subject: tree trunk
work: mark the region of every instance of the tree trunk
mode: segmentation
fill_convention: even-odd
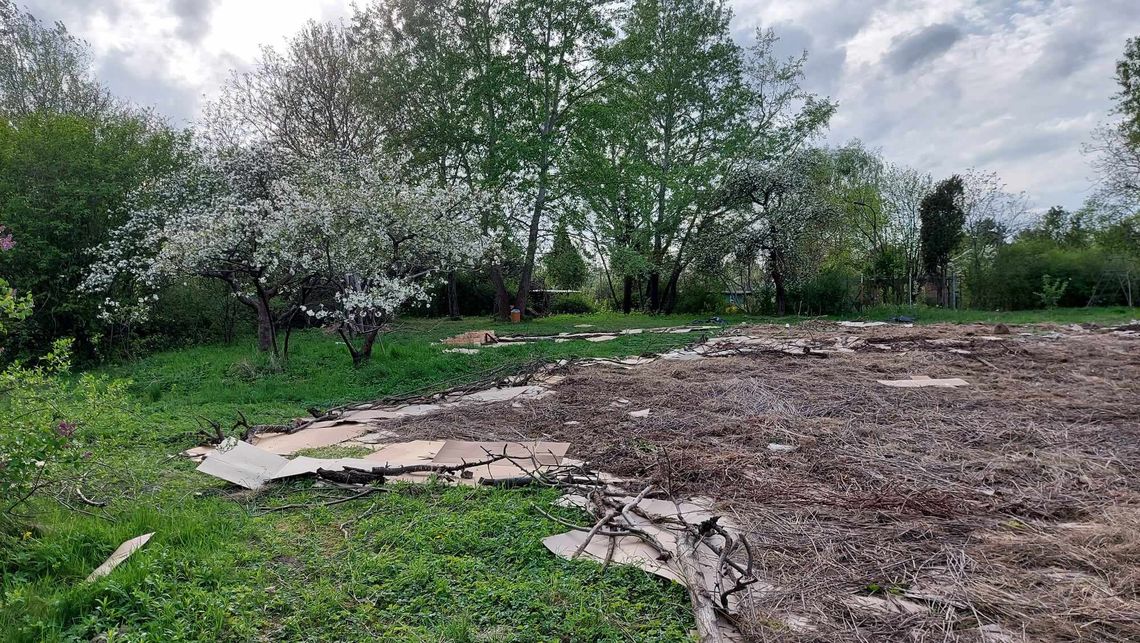
[[[948,298],[947,285],[946,270],[941,270],[937,278],[937,284],[939,304],[942,308],[946,308],[948,305]]]
[[[492,282],[496,291],[495,315],[502,320],[509,320],[511,304],[510,303],[510,295],[503,276],[501,267],[496,265],[491,267],[490,273]]]
[[[546,199],[545,170],[540,174],[540,182],[528,231],[527,251],[515,300],[515,306],[521,311],[525,312],[530,289],[530,281],[533,273],[536,256],[539,230]]]
[[[255,307],[257,314],[257,328],[258,350],[262,352],[271,352],[274,348],[274,325],[271,312],[268,303],[261,299],[257,299],[255,303]]]
[[[676,303],[679,283],[679,279],[682,269],[679,265],[672,273],[666,285],[661,305],[661,311],[667,314],[671,314],[674,310]]]
[[[786,309],[786,296],[785,277],[779,265],[779,257],[774,253],[770,257],[771,271],[771,275],[775,289],[776,313],[779,317],[785,315]]]
[[[656,271],[650,273],[647,296],[649,301],[648,305],[649,311],[655,313],[660,312],[661,303],[660,292],[660,273]]]
[[[379,329],[366,332],[361,346],[354,358],[354,366],[358,366],[371,359],[374,344],[379,334]]]
[[[351,335],[341,328],[338,332],[352,359],[354,368],[359,367],[366,362],[370,360],[375,341],[379,333],[379,329],[366,332],[359,349],[353,343]]]
[[[632,309],[633,276],[624,276],[623,285],[623,293],[622,310],[624,314],[630,314]]]
[[[453,320],[458,320],[460,315],[459,310],[457,291],[457,273],[453,270],[448,273],[447,293],[448,301],[448,316]]]

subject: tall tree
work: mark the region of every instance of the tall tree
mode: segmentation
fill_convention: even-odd
[[[745,256],[762,255],[775,291],[777,315],[786,314],[788,283],[801,261],[836,222],[839,210],[827,190],[826,152],[819,150],[807,150],[790,155],[776,163],[759,163],[738,168],[724,183],[722,200],[734,213],[737,221],[731,226],[733,237]]]
[[[585,107],[608,83],[611,70],[601,62],[612,43],[614,3],[609,0],[435,0],[426,3],[396,2],[390,5],[376,4],[356,17],[356,26],[387,69],[371,76],[387,86],[379,88],[377,110],[386,105],[410,106],[408,118],[389,120],[396,142],[442,182],[464,182],[481,187],[497,197],[499,212],[484,225],[506,231],[491,268],[500,315],[507,315],[512,306],[525,310],[536,260],[552,215],[566,198],[569,138],[585,117]],[[518,251],[516,288],[512,294],[507,281],[515,247]]]
[[[288,43],[283,52],[266,46],[251,70],[242,73],[234,72],[217,100],[207,106],[203,134],[217,147],[238,147],[245,144],[269,144],[300,158],[319,159],[331,153],[358,154],[371,152],[380,141],[381,131],[372,113],[367,109],[362,78],[363,54],[346,27],[338,23],[308,22]]]
[[[907,167],[891,164],[885,174],[881,194],[885,210],[890,218],[892,231],[891,236],[895,239],[903,254],[907,282],[908,304],[914,304],[914,284],[922,272],[921,235],[921,205],[924,199],[933,189],[934,181],[930,175]]]
[[[114,101],[105,89],[91,75],[91,58],[86,43],[69,33],[63,24],[46,25],[29,13],[19,9],[14,0],[0,0],[0,119],[13,120],[38,112],[91,116],[102,114],[111,109]]]
[[[588,276],[588,268],[578,249],[574,246],[565,222],[560,222],[556,228],[550,251],[544,256],[543,261],[549,281],[556,287],[570,289],[578,289],[585,283]]]
[[[499,191],[500,156],[495,153],[502,140],[500,114],[506,113],[502,92],[507,67],[505,63],[506,35],[502,25],[502,3],[497,0],[398,0],[372,3],[353,13],[353,36],[367,55],[364,75],[365,106],[380,124],[388,150],[410,158],[404,169],[420,181],[432,181],[441,189],[458,188]],[[448,276],[448,308],[451,318],[459,317],[458,276],[453,270]],[[479,223],[486,233],[503,226],[502,211]],[[505,285],[498,294],[500,311],[509,311],[511,306]],[[503,264],[498,262],[493,269],[498,282],[502,280]]]
[[[724,166],[747,142],[746,112],[748,95],[743,82],[743,53],[730,34],[731,10],[723,0],[639,0],[633,4],[622,30],[626,35],[622,48],[625,84],[615,100],[632,115],[631,132],[636,141],[627,152],[632,154],[637,168],[645,175],[631,187],[649,192],[636,201],[650,202],[649,229],[647,307],[654,313],[672,307],[680,274],[687,265],[704,207],[698,202]]]
[[[1116,95],[1116,104],[1115,111],[1122,119],[1121,126],[1131,146],[1135,148],[1140,148],[1140,36],[1127,39],[1121,60],[1116,63],[1116,80],[1120,90]]]
[[[922,256],[925,270],[936,282],[940,304],[944,306],[948,305],[947,278],[953,253],[960,244],[966,219],[966,214],[962,206],[965,190],[963,179],[957,174],[938,183],[932,192],[923,199],[920,207]]]
[[[652,270],[649,262],[652,232],[654,196],[646,160],[645,141],[640,137],[638,116],[630,107],[627,82],[613,83],[607,94],[589,106],[590,113],[572,137],[573,148],[566,179],[573,186],[581,207],[571,211],[571,220],[582,229],[601,265],[603,274],[615,305],[628,315],[635,305],[635,285]]]
[[[614,37],[613,19],[614,4],[609,0],[514,0],[504,7],[504,26],[508,34],[506,102],[511,108],[504,131],[503,162],[510,169],[503,177],[519,193],[525,196],[526,208],[516,225],[521,234],[518,240],[523,249],[523,260],[513,305],[525,312],[543,224],[553,204],[566,197],[567,184],[562,180],[564,167],[568,162],[569,138],[584,115],[584,105],[604,90],[611,77],[610,69],[602,63]],[[503,285],[501,280],[495,285],[502,295]]]
[[[1118,219],[1130,216],[1140,210],[1140,37],[1134,37],[1127,40],[1123,56],[1116,64],[1116,80],[1119,87],[1113,112],[1116,120],[1101,124],[1094,130],[1093,138],[1085,147],[1085,152],[1094,156],[1093,167],[1099,180],[1098,201],[1110,208]]]
[[[1028,196],[1024,193],[1009,192],[1004,182],[994,173],[972,169],[962,175],[964,191],[962,205],[965,216],[964,233],[961,260],[964,267],[965,286],[971,305],[981,304],[985,299],[986,284],[998,249],[1022,224],[1028,209]]]

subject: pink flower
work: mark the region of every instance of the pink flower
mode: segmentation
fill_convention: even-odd
[[[76,423],[65,421],[60,422],[57,428],[57,431],[62,437],[69,438],[73,435],[77,427]]]
[[[6,251],[11,249],[15,244],[13,240],[12,236],[9,232],[9,234],[4,236],[0,236],[0,251]],[[4,231],[5,227],[0,225],[0,234]]]

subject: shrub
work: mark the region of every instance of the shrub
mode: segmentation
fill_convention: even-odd
[[[12,511],[41,491],[55,486],[68,479],[78,464],[90,458],[92,453],[87,450],[90,429],[97,426],[113,426],[125,407],[125,388],[122,382],[112,382],[89,374],[73,379],[67,377],[70,365],[71,340],[56,340],[51,351],[32,366],[14,362],[0,373],[0,389],[6,393],[0,401],[0,417],[4,417],[4,430],[0,432],[0,523],[11,523]]]
[[[826,268],[793,289],[793,294],[788,298],[794,301],[799,300],[798,312],[805,314],[843,314],[852,312],[856,300],[859,281],[857,275],[842,267]]]
[[[1058,295],[1054,305],[1066,307],[1083,306],[1094,300],[1102,305],[1124,302],[1120,291],[1104,287],[1106,261],[1102,252],[1095,248],[1063,248],[1047,242],[1031,241],[1019,241],[1001,248],[995,259],[992,279],[975,287],[980,297],[971,299],[971,305],[1014,310],[1040,307],[1046,303],[1039,297],[1045,277],[1065,283],[1066,287]]]
[[[575,293],[571,294],[562,294],[557,296],[550,306],[549,311],[552,314],[586,314],[595,312],[596,308],[596,303],[584,294],[580,293]]]
[[[679,289],[675,312],[689,314],[719,313],[723,311],[724,307],[727,303],[723,292],[724,288],[721,283],[711,280],[695,278],[690,278],[682,282]]]
[[[1047,274],[1042,276],[1042,282],[1041,291],[1035,294],[1046,309],[1053,309],[1057,307],[1059,301],[1067,288],[1069,283],[1069,279],[1053,278]]]

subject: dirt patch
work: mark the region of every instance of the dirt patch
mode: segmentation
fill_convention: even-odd
[[[816,360],[774,350],[689,361],[659,360],[647,365],[597,364],[571,368],[551,396],[514,405],[460,407],[388,424],[401,438],[488,440],[541,439],[573,443],[571,454],[602,470],[659,484],[680,496],[709,495],[751,535],[760,575],[775,588],[753,593],[744,629],[755,640],[943,639],[954,640],[1140,640],[1140,363],[1140,340],[1134,334],[1082,327],[1012,327],[1010,335],[994,335],[992,326],[931,326],[849,329],[822,322],[789,329],[776,326],[733,329],[753,337],[796,338],[845,349]],[[896,389],[875,382],[916,376],[965,379],[968,387]],[[647,417],[630,417],[630,410],[651,409]]]

